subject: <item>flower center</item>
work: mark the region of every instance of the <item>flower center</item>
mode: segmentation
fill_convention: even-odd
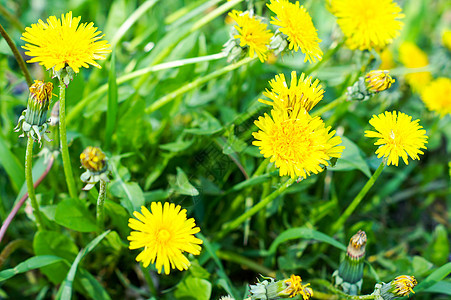
[[[170,239],[171,235],[166,229],[161,229],[158,233],[157,237],[160,242],[166,242]]]

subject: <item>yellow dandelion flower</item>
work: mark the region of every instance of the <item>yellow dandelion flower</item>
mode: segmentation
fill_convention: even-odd
[[[449,29],[447,29],[443,32],[442,37],[442,41],[444,46],[450,51],[451,51],[451,30]]]
[[[286,287],[283,291],[279,293],[279,295],[291,298],[297,295],[301,295],[303,300],[307,300],[311,298],[313,295],[313,291],[309,286],[311,285],[308,283],[305,285],[302,284],[302,280],[301,277],[296,275],[292,274],[290,278],[285,280],[284,281],[284,285],[285,283]]]
[[[414,293],[413,288],[417,285],[417,281],[414,276],[403,275],[396,277],[391,283],[392,287],[394,288],[393,293],[397,296],[401,297],[409,295],[410,293]]]
[[[306,76],[303,72],[298,80],[296,72],[292,70],[291,77],[291,82],[289,88],[283,73],[275,76],[269,83],[271,87],[271,90],[266,89],[263,95],[269,98],[271,101],[259,99],[260,102],[270,105],[277,109],[287,109],[292,111],[296,103],[300,103],[303,108],[307,111],[310,111],[323,97],[324,91],[317,78],[312,84],[312,77]]]
[[[28,63],[38,62],[43,65],[48,69],[54,68],[56,72],[68,65],[77,73],[81,67],[87,68],[91,65],[100,68],[100,66],[95,60],[105,59],[105,54],[110,53],[108,41],[100,40],[103,36],[97,29],[92,22],[88,24],[84,23],[80,24],[81,17],[72,18],[72,11],[58,19],[54,16],[49,17],[46,24],[41,20],[25,29],[21,39],[28,43],[23,48],[29,51],[24,53],[33,58],[27,61]]]
[[[262,63],[267,59],[268,46],[270,42],[272,35],[271,31],[267,29],[267,25],[254,17],[250,16],[248,12],[243,12],[234,10],[228,15],[238,24],[234,26],[239,33],[233,37],[240,40],[240,47],[249,47],[249,56],[254,57],[255,52],[259,58]]]
[[[431,82],[423,89],[421,93],[421,97],[423,101],[429,110],[438,112],[442,118],[445,114],[451,114],[451,79],[443,77],[441,77]]]
[[[331,11],[337,18],[337,22],[346,38],[347,38],[347,43],[350,49],[368,50],[375,48],[380,49],[391,43],[399,34],[403,24],[400,20],[405,16],[401,13],[401,8],[392,0],[332,0],[331,5]]]
[[[399,49],[399,54],[400,60],[405,67],[410,68],[419,68],[427,66],[429,63],[427,55],[418,47],[414,43],[410,42],[403,42]],[[406,80],[415,92],[420,92],[422,88],[428,84],[431,81],[432,77],[430,72],[416,72],[414,73],[410,73],[405,76]]]
[[[395,81],[389,74],[389,70],[372,70],[366,74],[365,79],[366,84],[369,91],[373,93],[377,93],[385,90],[390,88],[391,86]]]
[[[144,247],[144,250],[136,257],[136,261],[142,261],[145,268],[151,263],[156,262],[155,266],[160,274],[164,266],[165,274],[169,274],[171,269],[177,268],[180,271],[188,269],[190,262],[183,254],[184,251],[196,255],[200,254],[202,241],[193,235],[201,230],[197,227],[193,218],[187,219],[186,214],[186,210],[177,205],[166,203],[162,206],[161,202],[152,202],[151,207],[151,212],[144,206],[141,207],[141,213],[136,211],[132,214],[138,219],[130,218],[128,226],[133,230],[128,238],[130,242],[129,249],[136,249]]]
[[[328,166],[331,158],[336,157],[340,157],[344,147],[339,145],[342,139],[338,136],[334,136],[335,131],[329,132],[331,127],[326,128],[324,122],[318,117],[313,118],[297,103],[290,115],[287,110],[271,110],[271,116],[266,114],[255,122],[260,131],[253,133],[254,138],[253,145],[258,146],[264,157],[271,157],[270,161],[274,162],[279,171],[280,176],[288,175],[293,178],[300,177],[306,178],[312,173],[316,174],[323,171],[323,166]]]
[[[289,42],[289,49],[297,52],[299,49],[306,55],[304,61],[305,63],[307,60],[311,63],[322,59],[323,53],[318,44],[322,41],[318,37],[317,31],[308,12],[302,5],[300,6],[298,0],[295,4],[291,3],[287,0],[272,0],[268,5],[267,3],[268,8],[276,14],[276,17],[272,17],[271,25],[272,24],[280,27],[279,31],[286,35]]]
[[[401,156],[407,166],[408,162],[408,156],[415,160],[419,158],[418,154],[425,154],[419,149],[426,149],[427,138],[426,132],[419,124],[419,120],[411,121],[412,117],[400,112],[395,111],[391,112],[386,111],[385,113],[382,113],[377,116],[373,115],[372,119],[368,122],[375,128],[376,131],[365,130],[365,136],[379,139],[373,144],[379,146],[376,152],[378,158],[384,156],[387,160],[387,165],[393,165],[398,166],[399,157]]]

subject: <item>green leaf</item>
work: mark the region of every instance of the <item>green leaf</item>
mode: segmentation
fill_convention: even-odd
[[[270,255],[275,255],[277,249],[279,245],[285,242],[290,240],[303,238],[304,239],[311,239],[319,241],[325,242],[341,250],[346,251],[346,246],[329,236],[323,233],[309,228],[301,227],[292,228],[285,231],[278,235],[278,236],[271,245],[268,251]]]
[[[212,287],[211,283],[207,280],[198,278],[195,278],[191,276],[187,276],[178,286],[174,294],[177,299],[186,300],[209,300],[210,298]]]
[[[183,195],[194,196],[200,195],[197,189],[190,183],[187,176],[181,168],[177,167],[177,176],[175,177],[169,177],[169,183],[176,193]]]
[[[140,186],[135,182],[124,182],[120,179],[118,179],[110,186],[110,190],[113,195],[117,197],[122,199],[121,203],[127,210],[131,215],[135,211],[140,210],[140,207],[145,204],[144,194]]]
[[[78,272],[77,278],[80,283],[82,287],[88,294],[92,299],[99,300],[109,300],[111,299],[107,292],[94,276],[87,271],[81,268]]]
[[[33,245],[33,249],[36,255],[52,255],[60,257],[70,262],[74,260],[78,252],[78,248],[70,237],[62,233],[54,231],[39,231],[34,235]],[[52,283],[57,284],[61,283],[64,279],[69,268],[67,262],[61,262],[54,265],[41,268],[41,270],[49,279]]]
[[[197,135],[211,135],[218,132],[222,129],[222,127],[219,121],[210,114],[204,111],[203,110],[201,118],[200,116],[196,123],[199,125],[199,128],[189,128],[184,130],[184,133],[185,132]]]
[[[363,158],[360,150],[357,145],[347,138],[342,136],[343,143],[339,146],[346,146],[341,156],[338,160],[336,164],[332,169],[335,171],[347,171],[356,169],[361,171],[369,178],[371,177],[371,173],[369,168],[367,164]]]
[[[84,205],[81,200],[77,199],[65,199],[59,203],[58,203],[55,214],[55,222],[61,225],[76,231],[83,232],[92,232],[98,229],[96,222],[92,214]]]
[[[10,179],[12,183],[15,190],[18,191],[19,187],[21,187],[25,180],[24,173],[24,168],[17,158],[10,150],[6,142],[0,133],[0,165],[4,168]]]
[[[79,264],[83,258],[97,246],[100,242],[110,231],[108,230],[103,233],[94,239],[83,249],[79,252],[72,265],[68,273],[66,278],[62,284],[57,294],[60,295],[60,299],[71,299],[72,293],[72,286],[77,270]]]
[[[63,258],[55,256],[49,255],[44,255],[42,256],[34,256],[19,264],[14,268],[4,270],[0,272],[0,282],[4,281],[18,274],[46,266],[59,262],[63,260]]]
[[[424,254],[425,258],[432,262],[438,266],[445,264],[448,260],[448,256],[450,252],[449,242],[448,237],[448,233],[445,227],[441,224],[436,226],[433,235],[433,239],[427,248]]]
[[[117,118],[118,104],[118,89],[116,77],[116,72],[115,51],[113,51],[110,62],[110,67],[108,83],[108,106],[106,118],[105,139],[105,148],[109,149],[111,143],[111,139],[113,134],[115,130]]]
[[[185,141],[181,140],[176,142],[160,145],[159,144],[159,148],[165,150],[172,152],[179,152],[183,151],[187,149],[193,144],[194,140]]]
[[[451,296],[451,282],[444,281],[440,281],[438,282],[432,286],[424,290],[423,291],[423,292],[438,293],[449,295]]]
[[[446,277],[451,273],[451,262],[448,262],[448,263],[444,265],[437,269],[425,279],[418,284],[414,289],[415,293],[422,291],[434,285],[445,278]]]

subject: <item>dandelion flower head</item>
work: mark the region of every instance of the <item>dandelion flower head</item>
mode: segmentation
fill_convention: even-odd
[[[100,68],[96,60],[106,59],[104,55],[112,51],[108,49],[110,46],[107,41],[101,39],[103,36],[92,23],[80,23],[81,17],[72,17],[72,11],[58,19],[54,16],[49,17],[46,24],[41,20],[25,29],[21,39],[28,43],[23,48],[29,51],[24,53],[33,58],[27,61],[28,63],[38,62],[43,65],[48,69],[54,68],[56,72],[68,65],[77,73],[81,67],[87,68],[91,65]]]
[[[400,112],[395,111],[391,112],[387,111],[376,116],[375,114],[369,122],[375,129],[376,131],[365,130],[365,137],[378,138],[378,139],[374,144],[380,147],[375,151],[378,158],[383,157],[387,158],[387,165],[393,165],[398,166],[399,158],[400,156],[407,166],[408,162],[408,156],[415,160],[419,158],[418,154],[425,154],[419,149],[426,149],[427,138],[426,132],[419,124],[419,120],[412,121],[412,117]]]
[[[337,22],[346,38],[349,49],[369,50],[374,48],[381,49],[392,42],[400,33],[403,24],[400,20],[405,16],[401,12],[401,8],[392,0],[332,0],[330,10],[337,18]]]
[[[305,55],[304,61],[314,62],[317,60],[321,60],[323,53],[319,46],[321,41],[318,37],[317,31],[308,12],[298,1],[294,4],[286,0],[272,0],[268,5],[267,3],[268,8],[276,14],[276,17],[272,17],[271,23],[280,27],[278,30],[287,36],[289,43],[289,49],[297,52],[300,49]]]
[[[441,77],[432,81],[422,90],[421,94],[421,98],[429,110],[439,113],[441,117],[447,114],[451,114],[451,79],[445,77]]]
[[[228,15],[238,24],[234,26],[238,33],[233,37],[238,40],[239,38],[241,47],[249,47],[249,56],[254,57],[255,52],[259,58],[262,63],[267,59],[268,46],[270,42],[272,35],[271,31],[267,29],[267,25],[254,17],[250,16],[249,12],[243,12],[234,10]]]
[[[271,116],[266,114],[258,119],[255,123],[260,130],[253,133],[254,138],[253,145],[258,146],[261,152],[265,158],[270,157],[270,162],[274,162],[279,171],[280,176],[288,175],[294,178],[300,177],[305,178],[312,173],[316,174],[323,171],[323,166],[328,166],[331,158],[336,157],[340,157],[344,147],[339,145],[342,139],[338,136],[334,136],[335,131],[330,132],[330,127],[326,128],[324,122],[318,117],[312,118],[302,106],[298,102],[291,113],[289,114],[287,110],[271,110]]]
[[[392,281],[392,286],[394,286],[394,292],[397,296],[401,296],[401,297],[409,295],[411,292],[414,293],[413,288],[417,285],[417,281],[414,276],[401,275],[401,276],[396,277],[394,281]]]
[[[447,29],[443,32],[442,37],[442,41],[444,46],[450,51],[451,51],[451,29]]]
[[[163,266],[166,275],[170,273],[170,269],[186,270],[190,265],[190,261],[184,256],[183,252],[187,252],[196,255],[200,254],[202,241],[193,235],[201,230],[197,227],[193,218],[187,219],[186,214],[186,210],[177,205],[166,203],[162,206],[161,202],[152,202],[150,211],[144,206],[141,207],[141,213],[136,211],[132,214],[137,218],[129,218],[129,227],[133,230],[128,238],[130,242],[129,249],[136,249],[144,247],[143,251],[136,257],[136,261],[141,261],[146,268],[150,263],[155,263],[156,268],[160,274]]]
[[[427,66],[429,63],[427,55],[417,46],[411,42],[404,42],[400,45],[399,52],[399,56],[400,60],[405,67],[410,68],[419,68]],[[415,92],[420,92],[422,88],[428,84],[431,80],[432,76],[430,72],[416,72],[404,75],[406,80]]]
[[[317,78],[313,83],[312,81],[312,77],[307,77],[303,72],[298,80],[295,70],[291,74],[291,80],[289,88],[283,73],[275,76],[276,77],[269,82],[271,89],[262,93],[272,101],[259,99],[260,102],[270,105],[277,109],[287,109],[292,111],[296,103],[300,103],[303,108],[307,111],[310,111],[323,97],[324,91]]]
[[[284,283],[285,283],[287,287],[286,288],[282,293],[287,295],[291,298],[297,295],[301,295],[303,300],[307,300],[311,298],[313,295],[313,291],[309,286],[310,284],[303,285],[301,277],[296,275],[292,274],[290,278],[285,280]]]

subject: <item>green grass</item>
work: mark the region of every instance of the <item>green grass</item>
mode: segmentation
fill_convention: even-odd
[[[111,54],[101,64],[102,68],[82,69],[66,89],[67,135],[78,200],[69,197],[60,154],[36,192],[46,230],[38,232],[28,201],[14,218],[0,244],[0,299],[52,299],[56,297],[79,299],[216,299],[229,293],[238,299],[247,298],[249,284],[254,284],[259,274],[281,279],[297,273],[324,300],[336,293],[325,285],[339,265],[350,237],[361,228],[368,236],[362,294],[372,294],[375,283],[390,281],[398,275],[414,275],[419,282],[413,299],[447,299],[451,296],[450,264],[451,195],[450,180],[451,142],[451,119],[449,114],[441,118],[426,108],[419,95],[411,90],[404,78],[409,71],[399,62],[398,49],[403,40],[415,42],[428,56],[433,77],[450,77],[451,52],[442,46],[441,32],[451,26],[445,15],[447,0],[399,1],[406,16],[401,34],[389,48],[394,54],[395,66],[390,73],[397,79],[393,87],[365,102],[333,101],[343,95],[346,89],[364,72],[379,67],[380,59],[377,53],[351,51],[340,43],[340,31],[334,17],[325,7],[326,1],[304,1],[322,40],[320,46],[327,58],[319,65],[304,63],[302,53],[286,54],[270,64],[251,58],[229,63],[219,54],[230,35],[231,25],[224,22],[230,9],[246,10],[247,1],[192,0],[138,1],[48,1],[41,7],[33,1],[1,1],[0,22],[23,54],[21,35],[24,29],[41,19],[71,11],[85,22],[93,22],[113,45]],[[252,144],[255,120],[270,109],[257,101],[274,76],[283,72],[288,79],[292,70],[318,78],[326,91],[324,98],[313,110],[342,137],[346,150],[335,166],[290,186],[282,186],[286,181]],[[199,256],[188,256],[193,266],[185,272],[173,270],[169,276],[157,274],[154,265],[144,269],[134,260],[140,251],[128,249],[128,220],[141,205],[149,207],[152,201],[166,201],[183,206],[201,229],[202,251]],[[3,222],[25,191],[25,158],[26,140],[13,130],[28,98],[27,82],[6,42],[0,38],[0,218]],[[399,110],[419,120],[429,136],[426,153],[407,165],[401,161],[399,167],[387,166],[353,211],[344,213],[383,161],[375,156],[375,140],[364,137],[364,130],[370,130],[369,118],[387,110]],[[111,173],[105,205],[105,229],[95,223],[98,186],[89,192],[81,191],[79,156],[86,146],[100,146],[109,158]],[[58,82],[39,65],[27,64],[33,79],[52,80],[58,95]],[[39,178],[46,166],[42,158],[33,157],[33,179]],[[263,1],[254,0],[256,15],[271,16]],[[39,149],[35,142],[34,155],[51,144]]]

